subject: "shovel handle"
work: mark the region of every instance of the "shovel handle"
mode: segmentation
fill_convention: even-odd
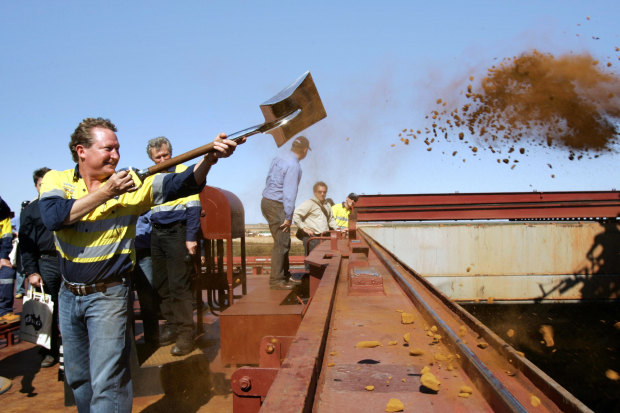
[[[184,153],[143,170],[135,171],[141,180],[153,174],[167,170],[171,167],[214,151],[214,145],[212,142]],[[260,133],[266,133],[276,128],[281,126],[294,118],[301,113],[301,109],[297,109],[286,115],[272,121],[257,125],[251,127],[234,133],[227,136],[228,139],[236,142],[246,137]]]
[[[213,141],[207,144],[184,153],[152,166],[147,169],[145,176],[149,176],[166,170],[173,166],[177,165],[214,151],[214,146]],[[261,128],[265,124],[261,124],[232,134],[225,138],[236,142],[246,137],[259,133]]]
[[[164,171],[172,167],[205,154],[214,150],[214,144],[211,142],[207,144],[184,153],[152,166],[148,168],[146,177],[152,175],[156,173]]]

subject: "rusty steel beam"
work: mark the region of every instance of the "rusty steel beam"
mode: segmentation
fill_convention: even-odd
[[[330,249],[331,242],[325,241],[313,249],[307,260],[313,269],[322,269],[320,286],[312,296],[311,304],[307,311],[294,339],[289,347],[285,360],[272,384],[261,408],[260,412],[277,412],[281,413],[310,412],[314,401],[314,393],[324,354],[324,347],[330,321],[336,282],[339,273],[341,262],[341,255],[336,251]]]
[[[356,204],[352,215],[353,229],[356,222],[385,221],[436,220],[475,220],[498,219],[596,219],[615,218],[620,216],[620,191],[582,191],[580,192],[550,192],[438,194],[386,195],[362,195]]]
[[[292,412],[355,411],[383,411],[389,398],[398,397],[407,407],[425,411],[501,411],[526,412],[534,405],[534,395],[539,403],[538,411],[586,412],[591,411],[491,331],[436,290],[424,279],[401,263],[361,232],[362,238],[358,240],[338,240],[338,251],[331,248],[327,239],[314,249],[307,261],[322,270],[320,284],[295,337],[285,344],[280,338],[268,337],[262,343],[263,350],[274,358],[267,363],[274,366],[283,361],[276,376],[272,379],[273,370],[261,366],[257,369],[246,368],[232,379],[238,411]],[[352,275],[376,274],[382,277],[384,294],[351,294],[348,278]],[[442,382],[441,391],[432,395],[422,387],[421,370],[425,366],[432,365],[432,370]],[[356,343],[372,339],[381,341],[381,346],[373,349],[360,347]],[[475,389],[466,401],[460,398],[458,391],[465,384]],[[411,313],[416,324],[406,325],[400,322],[402,311]],[[413,358],[409,349],[423,349],[425,356]],[[432,343],[426,332],[436,330]],[[399,338],[408,332],[407,345]],[[364,388],[369,384],[376,386],[372,392]],[[344,244],[348,244],[348,252],[342,253]]]
[[[279,368],[288,351],[292,342],[295,337],[293,336],[266,336],[261,339],[259,351],[259,367],[264,368]]]
[[[241,367],[232,374],[231,379],[231,386],[233,393],[233,412],[238,413],[253,413],[258,412],[263,401],[278,373],[278,368],[252,367]]]
[[[362,233],[363,238],[391,274],[424,317],[435,324],[443,337],[444,344],[460,355],[460,365],[473,381],[495,411],[528,411],[527,396],[536,393],[544,402],[540,408],[548,411],[577,412],[590,412],[591,410],[487,327],[450,299],[435,288],[430,282],[400,261],[367,235]],[[475,345],[481,340],[490,346],[484,350]],[[508,370],[512,371],[509,375],[505,374]]]

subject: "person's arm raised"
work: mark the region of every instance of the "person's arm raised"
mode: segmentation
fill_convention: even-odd
[[[218,159],[228,157],[233,153],[238,143],[234,141],[226,139],[226,133],[220,133],[213,141],[214,151],[206,154],[194,167],[194,177],[197,184],[202,184],[205,180],[211,166],[217,163]],[[241,143],[245,142],[245,138],[238,142]]]

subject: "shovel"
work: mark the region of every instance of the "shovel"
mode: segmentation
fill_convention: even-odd
[[[266,122],[231,134],[226,138],[236,142],[246,137],[260,133],[268,133],[272,135],[278,147],[280,147],[296,134],[300,132],[327,116],[311,74],[307,71],[295,81],[270,99],[259,105]],[[214,151],[212,142],[145,169],[134,171],[141,180],[156,173],[167,170],[171,167]]]

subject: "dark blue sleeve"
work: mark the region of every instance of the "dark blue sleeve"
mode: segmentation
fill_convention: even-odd
[[[0,258],[4,259],[8,259],[10,253],[12,249],[12,235],[10,219],[11,212],[10,209],[4,200],[0,197],[0,221],[7,221],[4,223],[0,223]]]
[[[9,207],[4,200],[0,197],[0,220],[2,220],[10,217],[11,212]]]
[[[200,214],[202,209],[199,205],[198,207],[191,207],[186,210],[186,241],[196,241],[200,233]]]
[[[138,248],[148,249],[151,245],[151,223],[150,218],[151,212],[150,210],[146,213],[141,215],[138,219],[136,226],[136,230],[135,247]]]
[[[70,212],[75,199],[66,199],[59,197],[52,196],[39,199],[39,206],[43,223],[51,231],[55,231],[61,229],[65,220]]]
[[[38,208],[35,202],[28,205],[22,212],[20,215],[20,224],[18,236],[19,238],[19,243],[18,247],[21,255],[21,261],[24,272],[27,275],[34,273],[39,273],[38,262],[38,258],[40,253],[36,241],[37,234],[33,217],[33,208]]]
[[[10,236],[6,236],[1,238],[0,239],[0,258],[3,259],[9,259],[9,256],[12,250],[12,237]]]
[[[165,202],[199,193],[206,184],[206,180],[201,184],[196,183],[193,172],[195,165],[192,165],[182,172],[178,173],[172,173],[166,174],[163,181],[162,190],[164,201]]]

